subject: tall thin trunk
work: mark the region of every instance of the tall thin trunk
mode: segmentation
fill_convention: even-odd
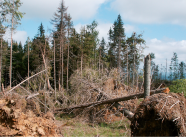
[[[165,81],[167,78],[167,58],[166,60],[166,70],[165,77]]]
[[[60,79],[61,75],[61,67],[62,69],[61,60],[61,40],[60,43],[60,53],[59,66],[60,66],[59,73],[59,83],[58,81],[59,85],[58,89],[59,88],[58,90],[60,91],[61,87],[61,77]]]
[[[56,99],[56,74],[55,69],[56,71],[55,64],[55,39],[54,41],[54,90],[55,94],[54,92],[55,96],[55,101]]]
[[[68,50],[67,63],[67,88],[66,86],[68,92],[68,77],[69,65],[69,27],[68,29]]]
[[[151,63],[150,54],[146,56],[144,60],[145,61],[144,64],[144,98],[147,98],[145,97],[150,96],[150,92],[151,78],[150,80],[151,68],[150,70]]]
[[[83,53],[81,56],[81,79],[82,77],[82,73],[83,61]]]
[[[127,86],[129,82],[129,77],[128,64],[128,44],[127,47]]]
[[[119,76],[120,78],[120,74],[121,60],[120,54],[121,52],[121,37],[119,37],[119,41],[118,54],[118,70]]]
[[[63,73],[64,69],[63,71],[64,67],[63,69],[64,65],[63,64],[64,60],[63,62],[64,56],[63,58],[64,54],[63,56],[63,50],[64,48],[62,43],[62,78],[61,83],[62,81],[61,85],[63,89]]]
[[[100,49],[99,58],[99,77],[100,75],[100,67],[101,55],[101,51]]]
[[[10,88],[11,90],[12,82],[12,49],[13,39],[12,41],[13,37],[12,39],[13,35],[13,29],[14,17],[13,19],[14,14],[13,16],[14,13],[12,13],[12,22],[11,35],[11,43],[10,56],[10,75],[9,73],[10,77]],[[13,10],[14,8],[14,0],[13,1]]]
[[[135,44],[133,39],[134,51],[134,56],[133,69],[133,86],[134,88],[134,84],[135,74]]]
[[[28,79],[29,77],[29,40],[28,42]],[[29,79],[28,81],[28,91],[29,89]]]
[[[63,45],[64,44],[64,39],[63,39],[63,28],[64,26],[63,26],[64,24],[63,24],[64,15],[63,15],[64,13],[63,13],[63,7],[61,7],[61,52],[62,52],[61,68],[62,67],[62,71],[61,71],[61,86],[63,88],[63,67],[65,67],[63,66],[63,49],[64,49],[64,45]],[[62,4],[64,4],[64,1],[62,1]],[[62,6],[63,6],[63,5]]]
[[[2,36],[1,38],[1,44],[0,57],[0,93],[1,91],[1,77],[2,65]]]

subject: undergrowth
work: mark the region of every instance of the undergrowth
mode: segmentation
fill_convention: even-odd
[[[124,118],[123,120],[110,123],[99,123],[97,124],[93,123],[89,123],[85,122],[82,120],[75,118],[64,116],[66,117],[56,117],[56,120],[60,121],[60,123],[64,123],[61,125],[63,125],[61,129],[61,133],[66,137],[77,136],[130,136],[130,122],[128,119]]]

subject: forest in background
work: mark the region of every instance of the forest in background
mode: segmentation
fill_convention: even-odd
[[[23,46],[21,42],[13,41],[12,36],[14,31],[19,24],[21,19],[25,14],[18,11],[21,4],[20,0],[11,1],[5,0],[0,3],[2,8],[0,26],[1,24],[1,52],[0,56],[1,66],[1,81],[3,88],[11,87],[15,86],[25,79],[47,68],[47,73],[43,75],[36,80],[29,81],[24,85],[33,91],[37,91],[41,89],[50,89],[60,91],[64,89],[68,92],[71,88],[71,84],[70,80],[71,76],[78,71],[82,79],[85,69],[89,69],[97,71],[98,75],[97,76],[101,78],[104,73],[108,75],[110,71],[116,68],[118,72],[117,80],[120,82],[132,87],[140,87],[143,82],[143,71],[139,67],[144,58],[143,51],[146,47],[145,42],[143,38],[143,34],[138,34],[135,32],[130,36],[125,36],[125,27],[120,15],[116,19],[108,32],[108,39],[99,39],[99,31],[97,30],[98,22],[94,21],[92,23],[82,27],[79,33],[73,27],[72,19],[63,1],[61,3],[59,7],[56,11],[51,22],[54,28],[50,30],[50,35],[45,35],[45,30],[42,23],[38,26],[38,31],[33,39],[28,38]],[[171,81],[185,78],[185,70],[186,66],[184,62],[179,62],[177,54],[173,52],[173,56],[171,59],[171,65],[158,65],[153,62],[155,55],[154,53],[150,53],[151,57],[151,67],[152,83],[160,83],[163,81]],[[11,32],[11,43],[3,39],[3,35],[7,29],[7,24]]]

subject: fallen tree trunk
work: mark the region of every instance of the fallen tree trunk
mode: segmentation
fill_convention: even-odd
[[[9,93],[18,87],[25,82],[34,77],[46,71],[47,69],[44,70],[39,72],[28,78],[24,80],[20,83],[7,92],[5,93],[8,94]]]
[[[92,107],[105,104],[114,103],[114,102],[116,103],[122,101],[126,101],[132,99],[138,98],[142,98],[144,97],[144,93],[141,93],[133,95],[117,98],[111,99],[100,101],[95,102],[91,103],[85,104],[80,105],[67,108],[63,108],[55,109],[54,113],[57,113],[57,111],[72,110],[70,109],[84,108],[92,106],[90,107]],[[161,88],[163,89],[153,90],[151,91],[150,94],[151,95],[164,92],[167,91],[168,88]]]

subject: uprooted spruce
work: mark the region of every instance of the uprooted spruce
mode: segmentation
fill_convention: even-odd
[[[0,102],[0,136],[57,136],[56,130],[56,126],[54,122],[54,118],[52,114],[52,113],[49,112],[42,117],[37,117],[33,111],[28,108],[28,104],[26,100],[25,99],[17,98],[13,97],[6,97],[6,99],[1,99]]]
[[[136,111],[136,112],[132,121],[131,122],[131,135],[134,136],[151,136],[149,135],[156,136],[186,136],[186,129],[185,125],[186,117],[185,109],[186,109],[185,105],[186,101],[184,95],[180,94],[172,93],[168,94],[160,93],[161,94],[156,94],[146,98],[140,105]]]

